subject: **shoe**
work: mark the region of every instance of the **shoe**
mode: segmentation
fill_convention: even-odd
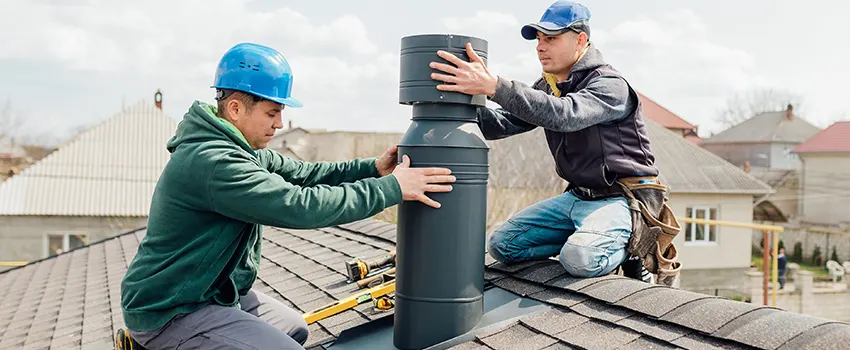
[[[632,256],[621,264],[623,275],[627,277],[636,279],[648,283],[653,283],[653,276],[647,269],[643,267],[642,259],[637,256]]]

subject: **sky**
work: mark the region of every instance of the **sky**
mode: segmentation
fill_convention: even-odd
[[[404,132],[410,123],[411,107],[398,104],[399,50],[401,37],[418,34],[445,33],[474,36],[488,40],[488,68],[497,75],[531,84],[540,74],[534,43],[519,36],[521,25],[538,20],[551,0],[430,1],[200,0],[143,1],[91,0],[0,0],[0,103],[9,103],[16,117],[25,121],[20,134],[44,140],[63,140],[120,112],[122,108],[142,100],[152,103],[155,91],[162,90],[164,113],[179,121],[194,100],[213,102],[214,90],[210,88],[218,60],[229,47],[244,41],[268,45],[282,52],[294,70],[294,94],[305,107],[283,111],[283,119],[301,127],[334,130]],[[850,25],[845,19],[850,10],[849,1],[670,1],[652,0],[632,1],[583,1],[591,10],[591,38],[608,62],[621,72],[636,90],[699,127],[702,137],[723,130],[718,115],[730,96],[757,88],[774,88],[801,95],[804,103],[796,109],[809,121],[823,128],[839,118],[849,118],[850,45],[846,45]]]

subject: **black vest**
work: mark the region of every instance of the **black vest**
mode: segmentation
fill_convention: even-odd
[[[545,130],[546,139],[556,164],[556,172],[560,177],[569,182],[570,187],[577,186],[596,189],[610,187],[620,178],[639,176],[657,176],[659,172],[655,165],[655,159],[650,149],[650,143],[641,113],[641,104],[634,90],[629,86],[629,99],[633,101],[634,108],[626,118],[607,124],[597,124],[575,132],[557,132]],[[593,79],[603,74],[621,76],[609,65],[604,65],[592,70],[573,72],[567,80],[557,85],[562,95],[583,89]],[[540,79],[534,84],[534,88],[552,94],[552,90],[544,79]]]

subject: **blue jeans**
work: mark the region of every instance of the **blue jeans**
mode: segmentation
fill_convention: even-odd
[[[627,199],[623,197],[616,197],[594,200],[582,200],[571,193],[567,192],[555,197],[539,202],[519,212],[491,234],[488,243],[489,254],[499,261],[509,264],[530,260],[545,259],[560,254],[559,260],[568,273],[577,277],[595,277],[610,273],[629,257],[626,249],[632,230],[632,224]]]

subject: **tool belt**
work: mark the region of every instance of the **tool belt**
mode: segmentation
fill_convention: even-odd
[[[595,200],[620,196],[625,196],[625,193],[622,188],[618,185],[611,186],[606,188],[588,188],[570,184],[566,190],[582,200]]]
[[[623,178],[617,181],[628,200],[632,218],[633,229],[627,249],[629,253],[642,259],[644,267],[651,273],[656,274],[656,283],[668,286],[678,287],[679,275],[682,266],[678,259],[678,252],[676,246],[672,242],[681,230],[681,226],[668,204],[667,189],[654,175],[645,177],[637,177]]]

